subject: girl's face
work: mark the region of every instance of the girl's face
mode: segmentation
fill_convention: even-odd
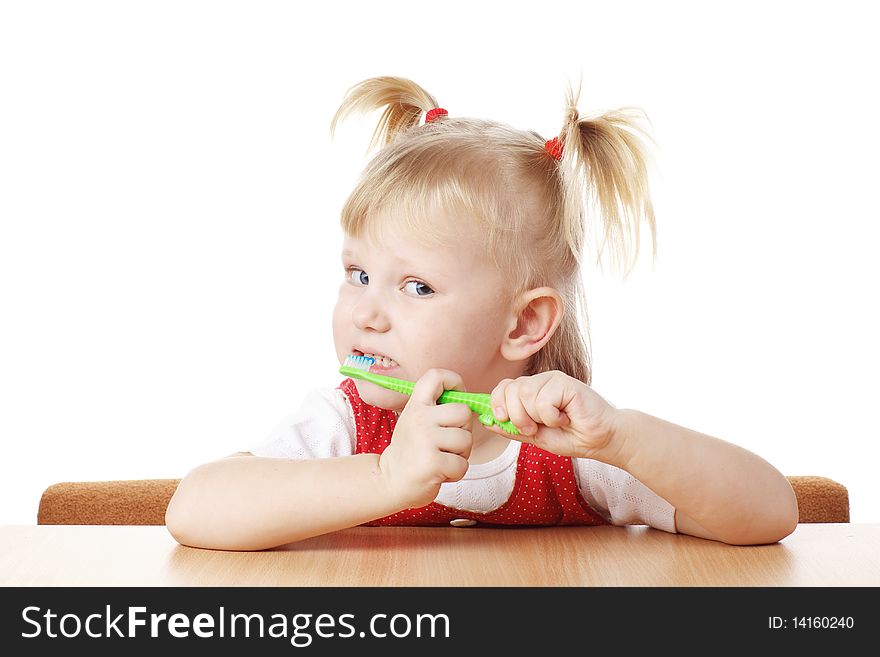
[[[380,239],[346,237],[343,245],[342,262],[344,274],[333,316],[334,341],[340,365],[350,353],[377,356],[376,366],[388,366],[379,373],[416,382],[431,367],[452,370],[461,376],[468,391],[489,393],[502,378],[515,378],[521,371],[521,365],[507,360],[499,353],[503,337],[515,327],[515,315],[504,303],[505,278],[486,256],[475,230],[462,230],[459,242],[453,247],[426,246],[408,236],[382,229]],[[361,398],[370,405],[401,412],[410,396],[386,390],[374,384],[354,379]],[[449,222],[450,218],[444,216],[437,219]]]

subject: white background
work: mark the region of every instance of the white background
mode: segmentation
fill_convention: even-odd
[[[507,2],[354,2],[319,6],[292,2],[3,2],[0,6],[0,455],[0,524],[34,524],[41,491],[57,481],[180,477],[197,464],[249,447],[296,407],[309,388],[338,383],[329,319],[341,277],[339,211],[362,166],[376,117],[351,120],[330,139],[329,121],[348,87],[376,74],[408,76],[427,88],[452,115],[492,118],[551,137],[561,129],[565,83],[583,73],[582,113],[631,105],[646,109],[658,147],[652,187],[658,219],[658,256],[652,264],[648,249],[627,281],[596,268],[585,271],[592,323],[595,390],[620,407],[632,407],[745,446],[788,474],[826,475],[849,487],[853,522],[880,522],[877,348],[878,128],[877,41],[869,3],[738,2],[726,9],[707,3]]]

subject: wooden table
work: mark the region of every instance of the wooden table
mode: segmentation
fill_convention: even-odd
[[[194,549],[178,545],[162,526],[0,526],[0,585],[5,586],[572,586],[880,586],[880,524],[804,524],[780,543],[766,546],[735,547],[682,535],[674,535],[643,527],[569,527],[502,529],[474,528],[355,528],[262,552],[231,552]]]

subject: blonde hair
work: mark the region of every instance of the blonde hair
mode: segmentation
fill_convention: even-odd
[[[559,162],[545,150],[545,139],[535,132],[519,130],[495,121],[444,116],[419,126],[422,115],[439,106],[434,97],[410,79],[377,76],[350,87],[331,122],[331,135],[340,121],[353,112],[370,112],[384,108],[369,147],[382,146],[366,167],[342,209],[341,226],[347,235],[378,234],[374,218],[379,215],[430,244],[453,244],[457,236],[453,226],[441,225],[431,218],[440,210],[474,220],[485,242],[486,254],[511,280],[505,301],[513,302],[525,290],[547,285],[557,289],[563,301],[563,320],[545,346],[531,358],[525,374],[558,369],[588,384],[591,380],[589,322],[580,270],[588,227],[602,234],[596,262],[600,263],[606,246],[610,246],[611,265],[626,276],[635,264],[639,247],[639,225],[642,218],[648,222],[656,255],[656,229],[647,178],[647,152],[639,134],[650,137],[637,121],[645,114],[629,107],[581,119],[576,107],[580,91],[567,87],[565,121],[558,138],[565,149]],[[602,225],[586,223],[598,216]]]

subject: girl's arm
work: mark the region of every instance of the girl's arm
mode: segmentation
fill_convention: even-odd
[[[466,472],[472,444],[470,408],[463,404],[434,404],[444,390],[463,389],[461,378],[451,371],[431,369],[420,378],[396,424],[390,445],[380,454],[359,454],[329,458],[301,459],[264,458],[242,453],[197,467],[183,478],[166,511],[166,526],[177,542],[196,547],[232,550],[260,550],[351,527],[407,509],[424,506],[435,499],[443,482],[458,481]]]
[[[730,443],[671,423],[638,411],[616,409],[584,383],[557,370],[500,382],[491,394],[495,416],[500,420],[510,419],[523,432],[517,438],[557,454],[597,460],[625,470],[676,508],[676,528],[680,532],[733,544],[755,544],[776,542],[794,531],[798,520],[798,508],[794,493],[786,477],[756,454]],[[495,427],[488,427],[496,433],[502,433]]]
[[[367,454],[323,459],[297,460],[257,457],[244,452],[196,467],[184,477],[168,506],[165,519],[168,530],[179,543],[195,547],[228,550],[261,550],[364,523],[397,512],[400,508],[380,476],[379,455]]]
[[[733,544],[760,544],[776,542],[793,532],[798,522],[797,500],[787,478],[762,458],[741,447],[635,410],[616,411],[615,434],[595,457],[629,472],[676,508],[676,528],[680,532]]]

